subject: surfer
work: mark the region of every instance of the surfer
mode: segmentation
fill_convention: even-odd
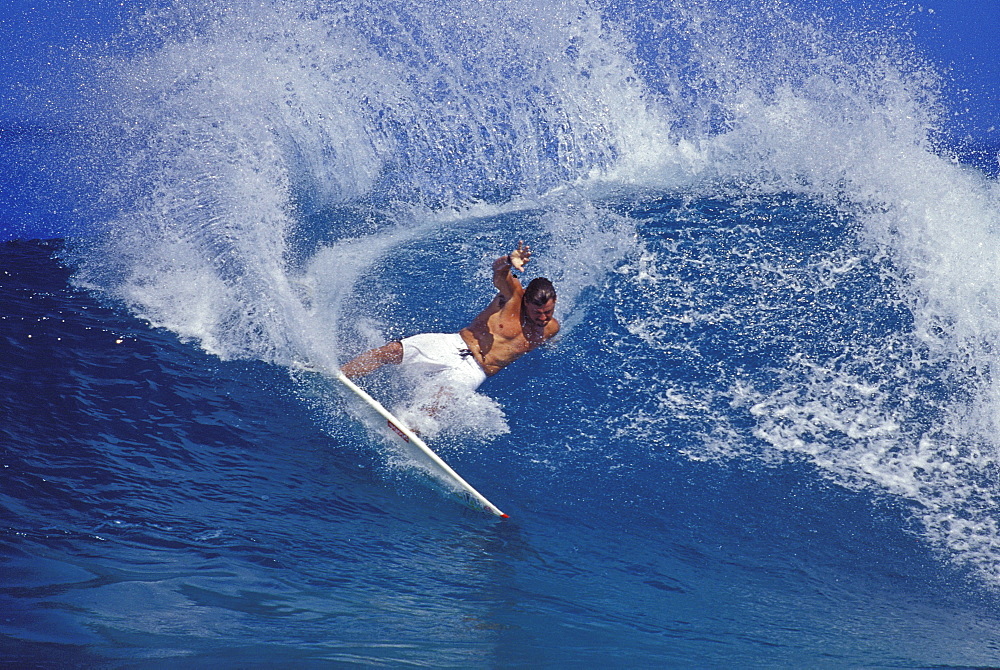
[[[341,370],[349,379],[364,376],[387,364],[403,365],[416,372],[435,376],[435,380],[443,385],[464,387],[473,391],[487,378],[555,336],[559,330],[559,324],[553,317],[556,300],[555,288],[547,278],[534,278],[525,289],[512,271],[521,271],[531,258],[530,247],[522,242],[512,252],[495,260],[493,264],[493,283],[499,292],[489,305],[458,333],[426,333],[391,342],[362,354],[342,366]]]

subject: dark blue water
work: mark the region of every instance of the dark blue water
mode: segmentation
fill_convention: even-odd
[[[4,628],[6,658],[88,666],[117,660],[172,665],[184,657],[227,665],[318,662],[479,666],[588,664],[605,665],[977,665],[998,654],[992,591],[927,547],[906,503],[829,484],[810,464],[691,460],[680,455],[712,421],[704,415],[652,419],[651,395],[622,381],[638,374],[701,386],[716,384],[724,365],[769,364],[762,353],[723,354],[715,333],[687,339],[717,359],[699,367],[677,357],[652,357],[619,331],[633,298],[616,297],[614,310],[595,309],[556,349],[524,360],[483,388],[506,408],[511,433],[446,454],[454,466],[508,510],[513,519],[498,523],[438,494],[413,472],[387,466],[378,446],[363,439],[345,417],[320,416],[282,369],[267,364],[224,363],[71,287],[55,243],[15,242],[4,245]],[[653,240],[690,235],[662,224],[674,207],[661,203],[640,210]],[[637,439],[627,424],[656,422],[663,431]],[[598,306],[622,290],[613,282],[593,299]],[[720,337],[732,346],[754,347],[732,333]]]
[[[13,667],[799,667],[987,667],[1000,664],[1000,467],[996,338],[1000,337],[996,181],[984,156],[958,164],[940,141],[949,131],[930,71],[892,35],[838,33],[783,7],[596,7],[571,3],[541,13],[527,3],[237,5],[184,2],[135,18],[128,32],[105,45],[79,47],[86,102],[71,133],[40,122],[3,135],[5,241],[0,249],[0,658]],[[293,369],[297,360],[331,367],[369,346],[419,332],[458,330],[492,298],[489,264],[521,239],[537,252],[524,278],[547,275],[557,284],[562,335],[446,408],[427,440],[460,474],[511,516],[504,521],[469,510],[355,419],[338,389]],[[401,413],[421,400],[390,370],[363,380],[369,391]]]

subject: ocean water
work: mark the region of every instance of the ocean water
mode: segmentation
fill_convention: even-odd
[[[26,126],[0,135],[6,171],[0,273],[0,658],[10,667],[986,667],[1000,665],[1000,385],[992,377],[1000,334],[1000,211],[993,149],[954,153],[941,77],[897,35],[850,29],[781,3],[536,3],[189,2],[157,4],[109,43],[78,46],[83,100],[71,126]],[[441,413],[427,440],[461,475],[511,516],[503,521],[468,509],[356,419],[340,390],[292,365],[303,360],[327,368],[389,338],[461,329],[492,297],[489,263],[524,239],[536,252],[523,278],[548,275],[556,284],[562,333]],[[391,369],[364,379],[365,388],[403,415],[421,403],[420,393]]]

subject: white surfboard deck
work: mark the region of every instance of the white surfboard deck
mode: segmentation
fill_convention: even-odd
[[[425,443],[423,439],[390,412],[385,407],[338,370],[331,372],[308,365],[296,364],[297,368],[321,374],[325,377],[335,379],[362,401],[374,418],[383,422],[389,430],[383,433],[395,440],[426,469],[438,478],[466,504],[471,508],[489,513],[502,518],[509,518],[505,514],[459,475]]]

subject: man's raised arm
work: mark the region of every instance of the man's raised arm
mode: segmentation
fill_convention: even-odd
[[[493,264],[493,283],[499,292],[504,302],[505,302],[524,290],[520,282],[512,273],[513,270],[522,271],[525,265],[530,259],[531,254],[530,247],[520,241],[517,248],[509,254],[497,258]]]

